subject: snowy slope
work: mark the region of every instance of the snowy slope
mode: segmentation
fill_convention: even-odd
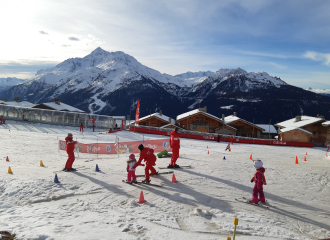
[[[9,77],[5,78],[0,78],[0,92],[3,91],[7,90],[7,89],[11,88],[11,87],[24,82],[27,80],[25,79],[19,79],[14,77],[12,78]]]
[[[17,234],[18,239],[43,239],[47,240],[68,239],[78,240],[91,239],[187,239],[191,240],[204,239],[225,239],[233,234],[233,218],[239,218],[236,239],[253,240],[297,239],[321,239],[330,237],[330,207],[328,201],[330,196],[329,183],[330,157],[326,158],[324,148],[300,148],[237,144],[231,146],[232,152],[225,152],[226,143],[181,139],[179,165],[193,165],[191,169],[174,170],[178,183],[171,183],[172,175],[167,175],[152,177],[152,183],[163,184],[162,188],[143,185],[131,186],[121,182],[126,178],[126,161],[129,155],[111,156],[76,154],[75,166],[86,166],[73,173],[58,172],[59,184],[54,183],[54,171],[62,169],[67,158],[66,152],[58,152],[58,139],[64,139],[68,132],[72,132],[75,139],[83,143],[106,142],[114,142],[117,135],[121,141],[136,141],[165,138],[164,136],[146,135],[124,131],[113,134],[107,134],[86,129],[83,136],[76,128],[24,123],[8,121],[6,125],[0,125],[1,156],[0,167],[0,231],[10,231]],[[264,163],[267,184],[264,188],[266,198],[272,206],[268,209],[236,201],[235,199],[251,198],[253,184],[250,181],[255,171],[249,159],[251,152],[254,158],[261,158]],[[136,203],[142,190],[147,203],[141,205]],[[170,159],[157,159],[157,166],[167,166]],[[143,174],[143,167],[137,167],[137,174]],[[97,163],[102,172],[94,172]],[[46,167],[38,167],[41,159]],[[6,174],[9,166],[14,174]],[[299,159],[299,164],[295,164],[296,155]],[[301,161],[305,155],[308,161]],[[8,155],[10,162],[4,161]]]
[[[328,96],[330,97],[330,89],[313,89],[309,87],[309,88],[306,89],[306,90],[319,94],[323,95]]]

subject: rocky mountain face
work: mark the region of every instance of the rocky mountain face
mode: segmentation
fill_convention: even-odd
[[[84,58],[76,58],[68,59],[51,69],[39,70],[33,78],[19,85],[12,87],[8,90],[0,93],[0,98],[11,100],[15,97],[35,103],[47,102],[52,101],[55,97],[68,104],[89,112],[93,107],[96,114],[134,116],[137,102],[140,98],[141,106],[140,117],[162,110],[165,115],[175,119],[177,115],[201,107],[207,106],[208,112],[220,118],[222,114],[229,115],[236,111],[239,117],[252,122],[259,123],[274,123],[303,114],[314,116],[321,114],[330,120],[329,108],[330,98],[308,91],[287,84],[279,78],[270,76],[265,72],[249,73],[242,69],[221,69],[216,72],[189,72],[175,76],[164,74],[143,65],[134,58],[122,52],[108,52],[98,48]]]
[[[14,86],[18,84],[22,83],[26,81],[26,79],[19,79],[14,77],[12,78],[8,77],[6,78],[0,78],[0,92],[3,91],[5,91]]]

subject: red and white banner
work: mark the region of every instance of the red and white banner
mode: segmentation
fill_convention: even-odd
[[[161,152],[165,150],[170,150],[169,139],[164,139],[160,140],[149,140],[145,141],[125,142],[119,142],[118,144],[114,143],[98,143],[84,144],[78,142],[75,146],[75,152],[91,154],[124,154],[139,153],[138,145],[142,144],[146,147],[154,149],[155,152]],[[66,145],[65,141],[59,140],[59,146],[60,150],[66,151]]]
[[[135,121],[136,124],[139,124],[139,120],[140,106],[140,100],[138,100],[137,109],[136,107]]]

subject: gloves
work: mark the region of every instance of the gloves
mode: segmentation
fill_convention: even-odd
[[[253,183],[253,180],[251,180],[251,183]]]

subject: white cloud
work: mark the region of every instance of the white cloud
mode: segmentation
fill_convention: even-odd
[[[311,60],[323,62],[325,65],[330,66],[330,54],[326,53],[319,53],[311,51],[307,51],[303,56],[306,58],[313,59]]]

